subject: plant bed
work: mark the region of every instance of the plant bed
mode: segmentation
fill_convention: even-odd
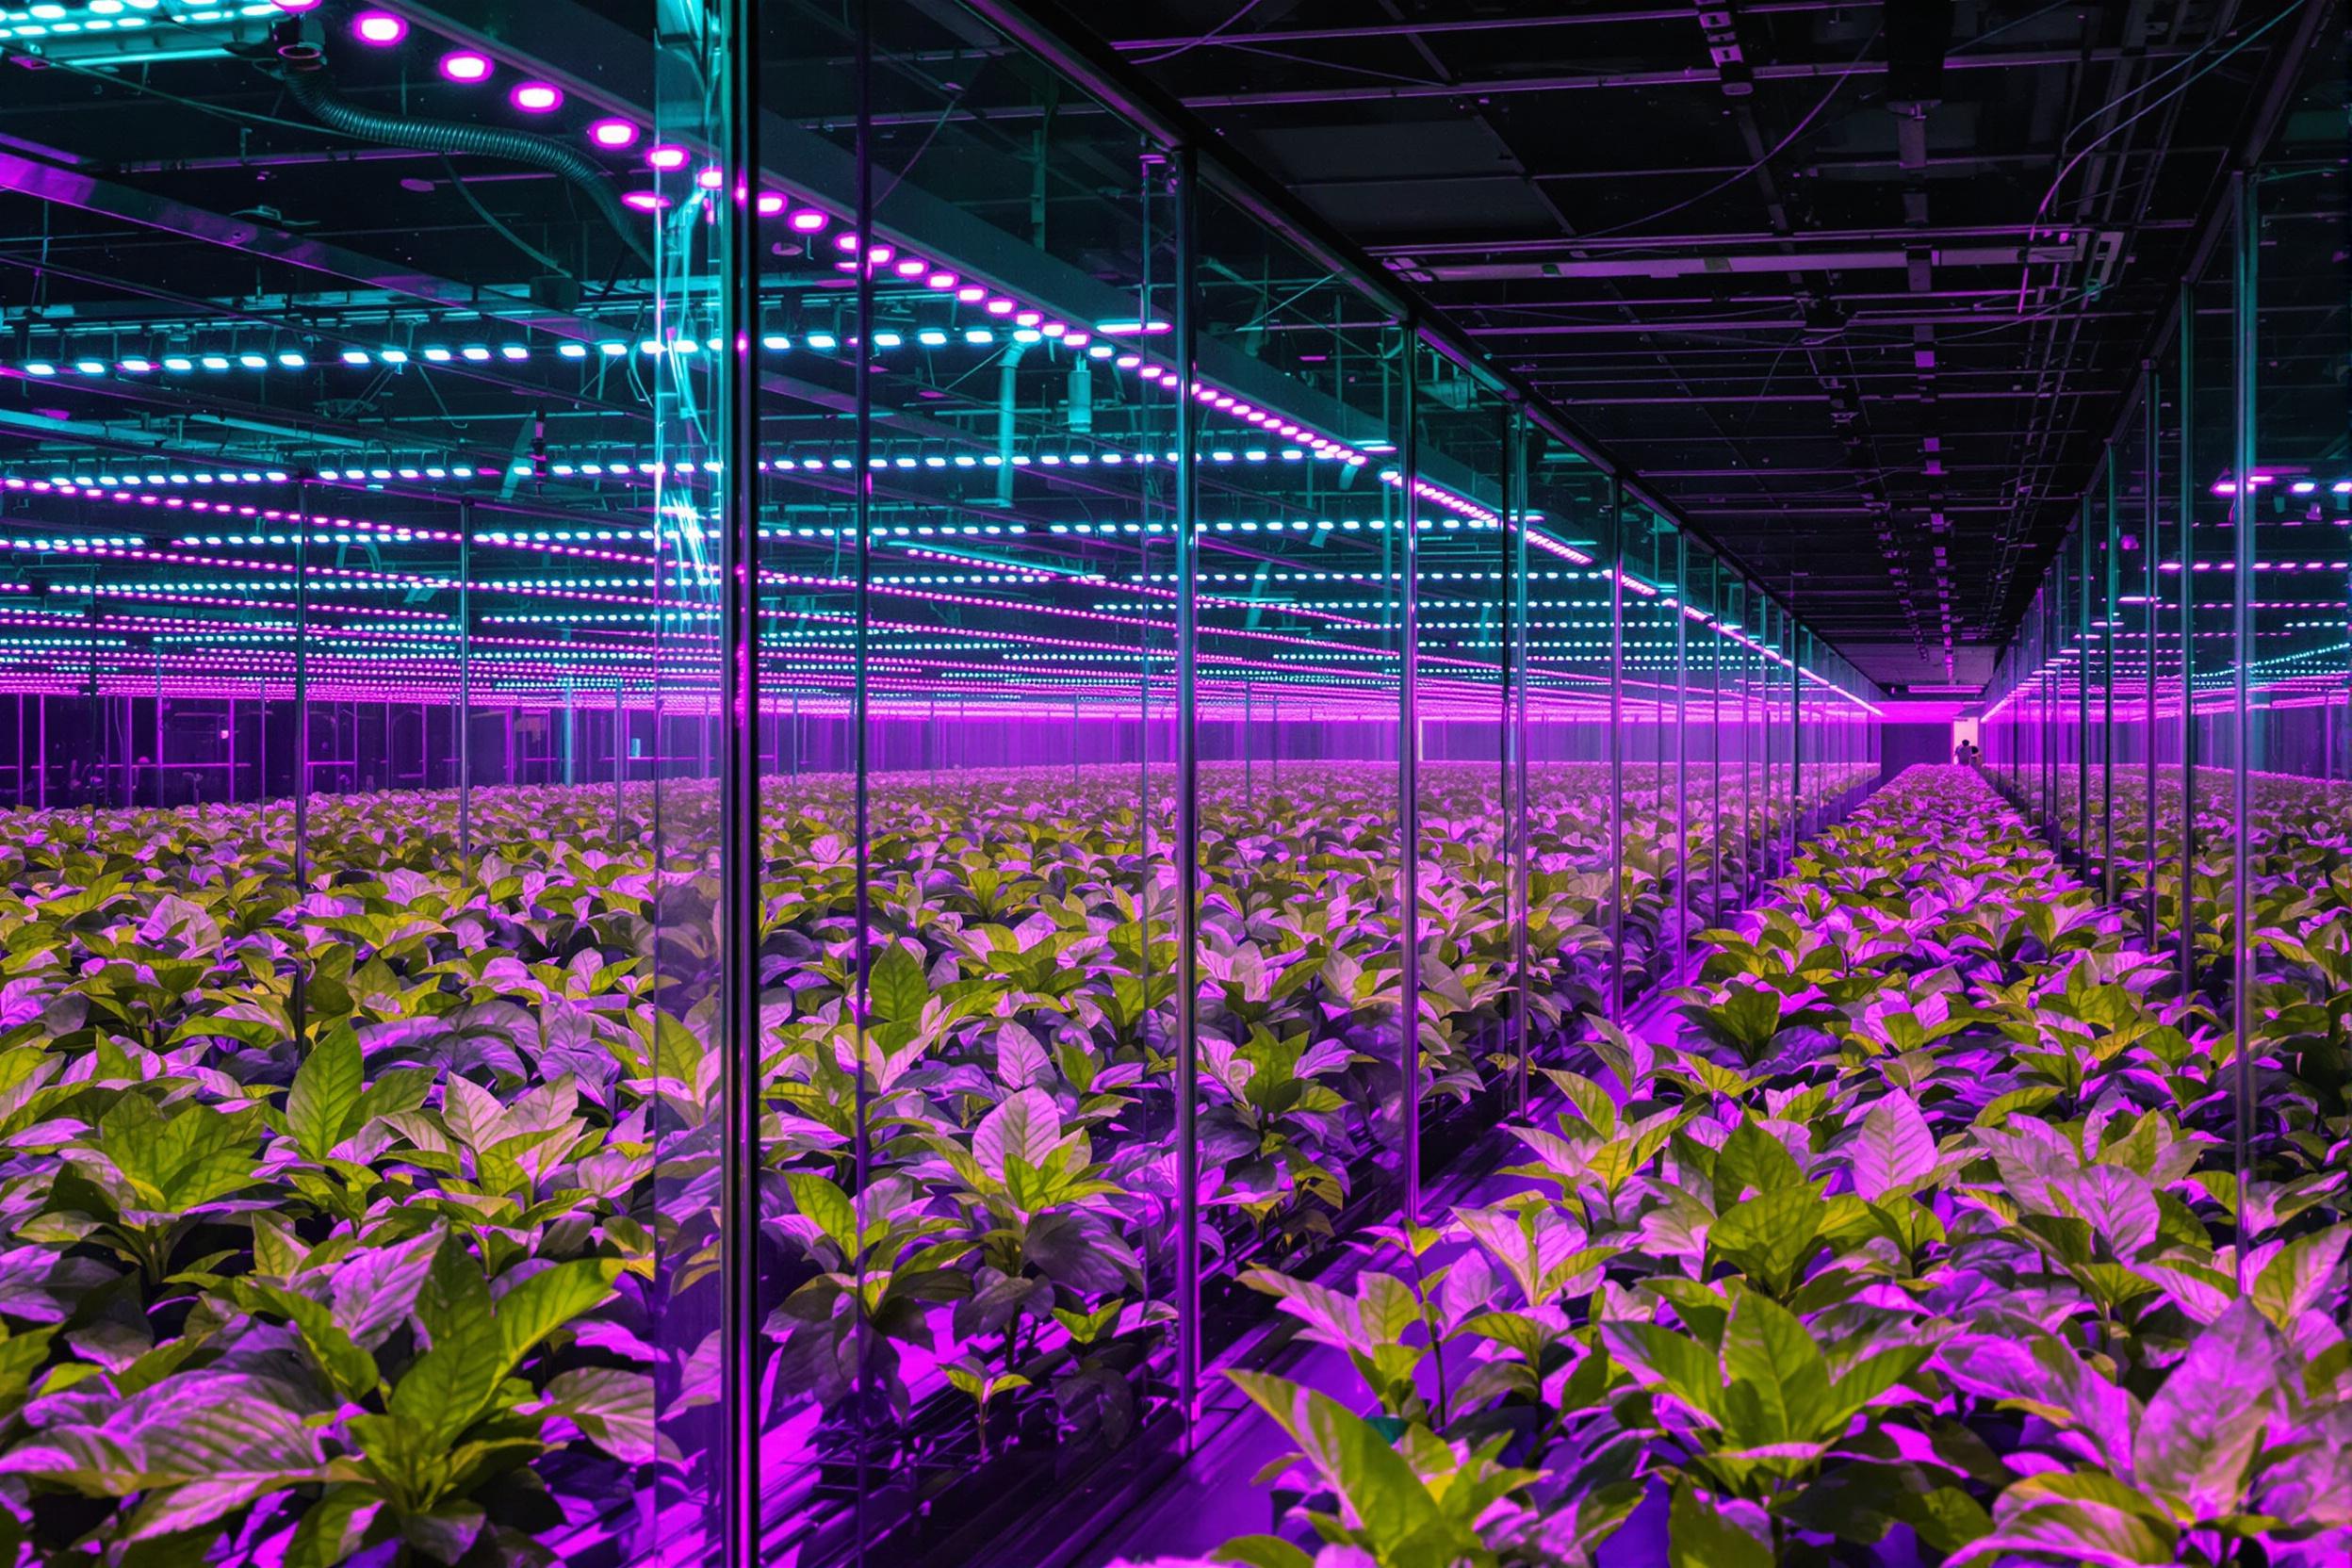
[[[2230,1160],[2231,1044],[2212,1016],[1969,771],[1915,768],[1800,854],[1777,905],[1728,928],[1683,1004],[1691,1031],[1676,1045],[1602,1034],[1583,1072],[1552,1071],[1570,1106],[1556,1131],[1525,1130],[1527,1192],[1407,1233],[1344,1296],[1259,1276],[1317,1339],[1347,1348],[1364,1378],[1368,1416],[1271,1378],[1244,1386],[1302,1447],[1285,1483],[1302,1498],[1284,1535],[1233,1542],[1216,1560],[1295,1568],[1311,1562],[1590,1563],[1647,1498],[1675,1561],[1735,1564],[1824,1561],[2334,1563],[2352,1546],[2352,1356],[2345,1343],[2346,1123],[2258,1038],[2253,1163],[2243,1184]]]

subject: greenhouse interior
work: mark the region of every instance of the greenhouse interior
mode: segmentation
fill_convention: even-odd
[[[2344,0],[0,0],[0,1568],[1890,1568],[2352,1563],[2352,127]]]

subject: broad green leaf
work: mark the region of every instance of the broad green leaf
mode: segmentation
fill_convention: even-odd
[[[858,1256],[858,1223],[854,1206],[844,1193],[826,1178],[810,1172],[795,1171],[786,1174],[797,1212],[817,1225],[824,1235],[834,1243],[845,1263],[854,1263]]]
[[[336,1568],[355,1555],[383,1504],[371,1487],[347,1484],[332,1486],[304,1511],[285,1554],[284,1568]]]
[[[237,1299],[250,1310],[266,1312],[286,1318],[295,1327],[305,1348],[342,1398],[358,1401],[375,1393],[379,1376],[376,1363],[334,1318],[329,1305],[283,1287],[259,1281],[237,1281]]]
[[[2338,1276],[2347,1239],[2352,1236],[2352,1226],[2339,1225],[2290,1241],[2263,1265],[2252,1286],[2252,1298],[2275,1325],[2286,1330],[2304,1313],[2315,1308]]]
[[[874,956],[868,973],[868,1003],[873,1017],[885,1022],[910,1022],[920,1018],[933,989],[921,963],[898,942],[892,940]]]
[[[354,1112],[362,1098],[362,1054],[357,1036],[347,1023],[337,1023],[316,1040],[299,1067],[286,1106],[286,1122],[305,1158],[319,1162],[353,1130]]]
[[[1812,1251],[1826,1206],[1809,1185],[1778,1189],[1733,1206],[1719,1217],[1709,1235],[1709,1246],[1718,1255],[1733,1263],[1775,1296],[1786,1294],[1800,1266]]]
[[[1035,1168],[1043,1168],[1061,1138],[1060,1111],[1051,1093],[1032,1086],[1010,1096],[984,1116],[972,1136],[972,1156],[986,1173],[1003,1182],[1008,1158],[1019,1157]]]
[[[1771,1545],[1723,1511],[1715,1500],[1695,1491],[1687,1480],[1674,1487],[1669,1516],[1668,1562],[1671,1568],[1773,1568],[1775,1558]],[[1762,1511],[1752,1504],[1736,1506],[1762,1522]]]
[[[2176,1520],[2185,1526],[2239,1510],[2246,1478],[2254,1456],[2285,1415],[2279,1382],[2289,1361],[2288,1348],[2254,1304],[2241,1300],[2197,1335],[2144,1410],[2133,1445],[2134,1471],[2142,1486],[2171,1500]]]
[[[442,1448],[475,1421],[494,1397],[507,1364],[501,1350],[501,1326],[486,1319],[437,1338],[432,1348],[411,1364],[394,1386],[386,1407],[390,1415],[412,1424],[429,1446]]]
[[[542,1339],[609,1298],[622,1266],[616,1259],[577,1259],[540,1271],[510,1288],[497,1302],[497,1323],[501,1355],[500,1377],[511,1371]]]
[[[1753,1116],[1748,1116],[1733,1130],[1716,1155],[1712,1183],[1717,1209],[1723,1210],[1751,1189],[1759,1194],[1805,1185],[1803,1170],[1786,1146]]]
[[[1242,1568],[1315,1568],[1315,1559],[1300,1546],[1273,1535],[1253,1535],[1233,1538],[1225,1543],[1214,1552],[1214,1560],[1238,1565]]]
[[[1440,1511],[1430,1493],[1404,1458],[1368,1424],[1326,1396],[1266,1374],[1236,1371],[1227,1374],[1299,1444],[1306,1457],[1360,1520],[1377,1553],[1381,1544],[1403,1542],[1440,1524]]]
[[[1855,1193],[1873,1203],[1911,1186],[1934,1173],[1937,1164],[1937,1140],[1910,1095],[1897,1087],[1880,1098],[1870,1108],[1849,1150]]]
[[[1602,1333],[1610,1354],[1618,1363],[1650,1373],[1682,1401],[1708,1417],[1720,1419],[1723,1412],[1723,1371],[1716,1352],[1707,1345],[1658,1325],[1635,1320],[1612,1319],[1602,1324]]]
[[[1723,1341],[1723,1369],[1730,1379],[1756,1389],[1764,1429],[1737,1434],[1744,1446],[1755,1446],[1786,1441],[1811,1441],[1836,1434],[1820,1430],[1831,1413],[1830,1381],[1823,1357],[1804,1324],[1779,1304],[1752,1291],[1741,1293],[1731,1313]]]
[[[1615,1102],[1605,1088],[1589,1077],[1567,1070],[1546,1069],[1545,1073],[1562,1091],[1581,1118],[1604,1139],[1614,1138],[1618,1126],[1618,1114]]]

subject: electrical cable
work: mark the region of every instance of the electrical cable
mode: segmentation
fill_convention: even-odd
[[[360,106],[343,97],[318,60],[289,61],[281,77],[294,102],[328,127],[365,139],[399,147],[498,157],[545,170],[570,182],[586,195],[624,242],[650,268],[653,254],[639,233],[641,225],[613,191],[602,167],[567,144],[542,136],[498,127],[387,115]]]
[[[2030,222],[2025,243],[2030,248],[2040,233],[2043,220],[2066,177],[2099,146],[2183,93],[2303,8],[2308,0],[2293,0],[2276,15],[2261,24],[2169,90],[2147,104],[2084,145],[2061,166],[2040,201]],[[2021,270],[2017,309],[2023,313],[2031,281],[2032,261],[2028,260]],[[2197,57],[2193,55],[2172,68],[2178,70],[2193,62]],[[2113,102],[2121,103],[2133,94],[2126,93]],[[2151,78],[2143,89],[2161,78]]]
[[[1141,65],[1152,64],[1179,57],[1213,41],[1256,9],[1262,0],[1245,0],[1238,9],[1203,34],[1169,50],[1152,56],[1139,57],[1131,63]]]
[[[1681,211],[1755,174],[1793,143],[1837,97],[1850,78],[1850,74],[1838,76],[1829,90],[1773,147],[1746,167],[1686,199],[1636,219],[1603,229],[1573,236],[1576,240],[1589,240],[1616,236]],[[1858,64],[1881,36],[1882,29],[1873,31],[1850,64]]]
[[[481,220],[525,254],[551,271],[568,278],[574,275],[553,257],[527,242],[498,218],[472,193],[446,154],[438,154],[440,163],[452,186]]]

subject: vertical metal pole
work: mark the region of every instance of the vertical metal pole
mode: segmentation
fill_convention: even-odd
[[[1610,780],[1609,813],[1609,870],[1608,922],[1609,975],[1605,996],[1606,1017],[1612,1022],[1622,1021],[1624,1007],[1625,868],[1624,760],[1624,559],[1625,513],[1622,478],[1612,471],[1608,480],[1604,559],[1608,564],[1610,631],[1609,703],[1609,720],[1608,746]]]
[[[1402,547],[1397,553],[1401,579],[1400,636],[1399,849],[1402,987],[1400,1157],[1404,1179],[1403,1214],[1408,1222],[1418,1223],[1421,1215],[1419,1021],[1421,995],[1418,838],[1418,560],[1417,493],[1418,472],[1417,390],[1419,340],[1414,320],[1403,321],[1401,407],[1399,424]]]
[[[2234,1158],[2237,1180],[2237,1284],[2242,1293],[2248,1287],[2246,1256],[2254,1244],[2255,1227],[2247,1213],[2254,1087],[2250,1056],[2254,952],[2251,937],[2251,846],[2250,757],[2253,739],[2251,668],[2256,650],[2254,613],[2259,495],[2254,480],[2258,459],[2256,419],[2258,332],[2257,287],[2259,224],[2256,183],[2242,170],[2232,176],[2235,253],[2233,302],[2233,468],[2238,482],[2234,499],[2232,841],[2231,1008],[2233,1035]]]
[[[1726,862],[1724,848],[1725,825],[1723,795],[1723,728],[1722,698],[1724,636],[1710,629],[1709,755],[1712,802],[1710,810],[1711,833],[1709,907],[1710,925],[1721,923]],[[1713,600],[1718,610],[1723,602],[1720,596]]]
[[[293,746],[293,879],[297,902],[306,898],[308,874],[307,834],[308,765],[310,755],[307,653],[309,639],[308,560],[312,523],[309,512],[307,483],[298,483],[295,572],[295,652]],[[307,1037],[305,965],[297,959],[291,978],[289,1018],[295,1041],[303,1042]]]
[[[2104,549],[2102,698],[2100,763],[2102,809],[2100,820],[2104,898],[2110,906],[2117,901],[2118,879],[2114,842],[2115,718],[2115,626],[2119,611],[2119,538],[2116,513],[2116,483],[2112,442],[2106,459]]]
[[[2143,748],[2144,792],[2143,852],[2143,921],[2145,943],[2154,952],[2158,931],[2157,681],[2159,550],[2160,412],[2162,381],[2152,362],[2145,366],[2143,424],[2143,521],[2141,531],[2143,594],[2144,694]]]
[[[1172,155],[1174,257],[1173,349],[1178,373],[1174,395],[1174,440],[1177,458],[1174,497],[1175,655],[1177,691],[1175,777],[1176,990],[1175,1130],[1178,1199],[1177,1277],[1177,1382],[1188,1449],[1196,1437],[1201,1359],[1198,1027],[1200,910],[1198,617],[1198,415],[1194,393],[1198,324],[1193,302],[1199,279],[1195,149],[1180,145]]]
[[[2059,804],[2060,776],[2058,760],[2059,743],[2063,730],[2058,717],[2059,670],[2054,661],[2046,668],[2043,680],[2046,696],[2046,806],[2048,833],[2052,846],[2063,861],[2066,853]],[[2066,573],[2060,571],[2053,574],[2055,603],[2049,621],[2051,639],[2063,647],[2066,635]]]
[[[470,688],[472,620],[470,547],[472,514],[469,500],[460,502],[458,520],[458,703],[455,742],[459,845],[461,863],[470,877],[473,866],[470,799],[473,770]]]
[[[293,870],[298,897],[306,896],[307,872],[307,807],[310,745],[307,677],[308,620],[308,562],[311,523],[307,502],[307,484],[298,485],[298,504],[302,516],[296,533],[295,628],[294,823]],[[298,1019],[297,1037],[302,1033]]]
[[[759,1264],[761,1082],[761,1034],[757,951],[760,782],[756,736],[758,654],[759,384],[743,355],[760,316],[758,232],[745,208],[721,200],[710,204],[720,241],[719,325],[727,351],[715,361],[724,453],[720,542],[720,779],[718,949],[723,1024],[721,1196],[721,1328],[722,1522],[724,1560],[753,1563],[760,1559],[761,1491],[759,1348],[761,1310]],[[758,0],[725,0],[718,43],[721,166],[727,183],[747,181],[756,167]]]
[[[2196,986],[2196,940],[2194,922],[2194,879],[2196,863],[2197,735],[2195,717],[2195,644],[2194,428],[2196,297],[2194,285],[2185,285],[2182,291],[2179,391],[2179,456],[2175,471],[2179,534],[2179,633],[2181,656],[2180,751],[2181,776],[2181,811],[2179,876],[2175,910],[2180,984],[2184,994]]]
[[[853,1013],[861,1065],[856,1082],[854,1158],[857,1190],[862,1193],[873,1178],[872,1086],[863,1065],[871,1024],[870,984],[873,956],[871,785],[871,692],[874,359],[875,318],[874,268],[866,261],[874,253],[874,165],[876,155],[874,131],[874,6],[858,6],[855,72],[858,267],[855,307],[858,347],[856,362],[855,515],[853,687],[850,709],[854,811],[855,922]],[[859,1409],[871,1408],[875,1344],[872,1329],[860,1316],[858,1346]],[[858,1561],[865,1560],[864,1502],[869,1493],[869,1451],[874,1447],[861,1421],[858,1473],[860,1518]],[[860,1256],[854,1266],[863,1288],[865,1260]],[[747,252],[756,258],[755,241],[746,239]]]
[[[2088,808],[2090,775],[2088,750],[2090,732],[2088,686],[2091,665],[2091,546],[2093,531],[2086,516],[2078,522],[2078,559],[2079,585],[2075,608],[2075,629],[2069,645],[2078,651],[2073,662],[2076,685],[2076,716],[2073,736],[2073,757],[2077,812],[2075,818],[2075,855],[2077,866],[2087,875],[2089,872],[2092,841]]]
[[[1243,714],[1241,723],[1240,746],[1244,767],[1245,800],[1254,800],[1252,744],[1253,706],[1252,699],[1252,684],[1245,671],[1242,676],[1243,691]]]
[[[1677,972],[1690,949],[1690,830],[1688,783],[1687,628],[1689,558],[1687,534],[1675,529],[1673,620],[1674,629],[1675,760],[1674,808],[1676,873],[1675,930],[1673,967]]]
[[[1528,709],[1527,629],[1529,585],[1526,515],[1528,510],[1527,435],[1525,418],[1507,412],[1504,578],[1506,639],[1504,673],[1506,704],[1503,795],[1508,812],[1506,863],[1510,886],[1508,915],[1512,943],[1513,1030],[1511,1051],[1515,1063],[1514,1114],[1526,1117],[1530,1097],[1532,1033],[1527,1004],[1532,988],[1528,924],[1531,909],[1531,880],[1529,864]]]
[[[1780,865],[1797,864],[1797,835],[1804,830],[1804,634],[1793,621],[1788,621],[1788,852],[1780,860]]]

